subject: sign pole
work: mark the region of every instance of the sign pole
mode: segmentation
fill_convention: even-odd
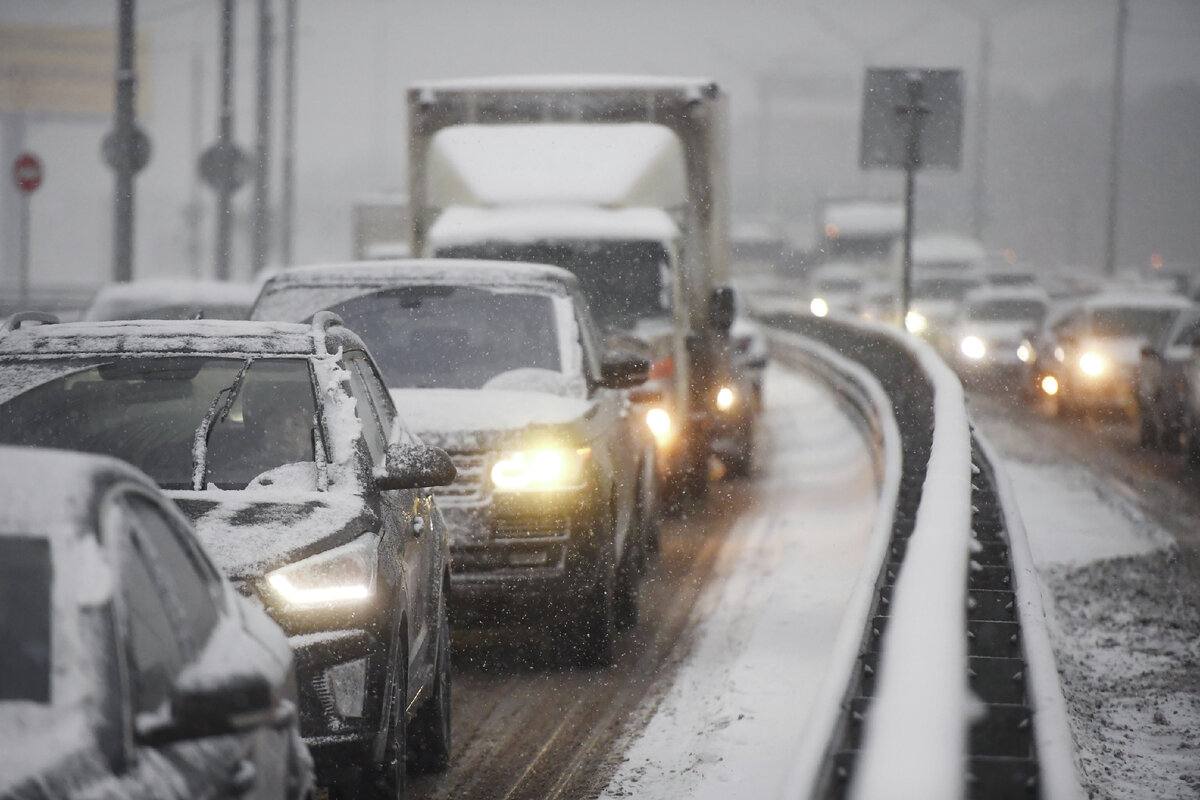
[[[30,197],[41,185],[43,177],[41,161],[31,153],[22,153],[14,161],[12,167],[13,182],[21,195],[19,209],[18,234],[18,298],[21,307],[27,307],[29,300],[30,246]]]
[[[28,306],[29,298],[30,246],[30,197],[28,193],[23,193],[20,201],[19,236],[19,257],[18,288],[19,306],[23,309]]]
[[[895,112],[905,121],[905,216],[903,240],[901,301],[901,324],[906,325],[910,307],[912,276],[912,237],[915,206],[915,175],[921,164],[921,149],[922,117],[930,111],[922,102],[923,86],[919,72],[906,75],[907,101],[905,105],[897,106]]]

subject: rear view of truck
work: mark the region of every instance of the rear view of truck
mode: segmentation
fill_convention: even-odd
[[[745,471],[751,458],[755,409],[745,380],[734,367],[728,335],[733,298],[724,286],[728,273],[727,104],[717,85],[700,79],[535,77],[426,83],[408,90],[410,192],[413,254],[530,261],[556,264],[574,272],[594,314],[614,342],[640,349],[654,364],[640,407],[659,442],[659,471],[669,495],[704,494],[710,454],[716,454],[735,471]]]

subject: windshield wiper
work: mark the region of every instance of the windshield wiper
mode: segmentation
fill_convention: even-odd
[[[244,378],[254,359],[248,357],[230,385],[220,390],[213,399],[205,416],[195,431],[192,452],[192,489],[200,492],[204,487],[204,480],[207,470],[207,455],[209,439],[214,422],[225,420],[237,396]]]

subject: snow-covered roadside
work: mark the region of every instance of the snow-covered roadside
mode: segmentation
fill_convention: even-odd
[[[1081,780],[1093,798],[1200,798],[1200,605],[1177,560],[1172,537],[1106,481],[1083,466],[1067,464],[1032,464],[1009,458],[1002,462],[1015,491],[1036,566],[1047,591],[1049,627],[1080,762]]]
[[[827,392],[787,369],[771,366],[766,382],[768,450],[757,482],[759,506],[736,524],[723,548],[716,579],[696,607],[695,645],[649,723],[628,747],[624,762],[602,796],[650,798],[766,798],[779,796],[810,733],[806,723],[829,688],[826,683],[846,606],[858,581],[875,517],[877,490],[872,456],[858,430]],[[846,676],[837,676],[839,690]]]

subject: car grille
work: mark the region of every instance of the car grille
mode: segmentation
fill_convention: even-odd
[[[435,489],[435,497],[476,502],[486,498],[487,457],[485,453],[451,453],[451,458],[457,471],[456,479],[449,485]]]

